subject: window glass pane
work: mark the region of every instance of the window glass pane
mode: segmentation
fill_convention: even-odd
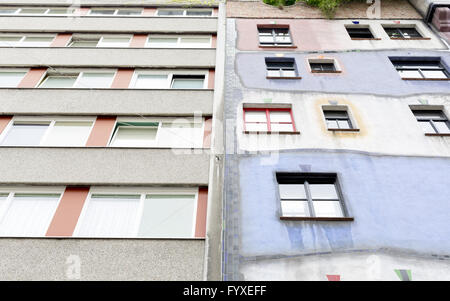
[[[423,75],[424,73],[425,78],[431,78],[442,79],[446,79],[447,77],[447,75],[441,70],[422,70]]]
[[[309,209],[307,201],[281,201],[281,205],[282,215],[284,217],[309,217],[310,215]]]
[[[402,78],[422,78],[422,75],[418,72],[420,71],[414,70],[398,70],[398,72]]]
[[[57,121],[54,125],[50,130],[43,144],[51,146],[85,146],[92,124],[92,122],[73,122]]]
[[[290,111],[274,111],[270,110],[269,112],[270,116],[270,121],[273,122],[292,122],[291,117]]]
[[[142,9],[120,9],[117,11],[117,15],[141,15],[142,13]]]
[[[21,42],[21,46],[41,47],[46,47],[50,46],[51,42],[53,41],[55,37],[54,36],[46,37],[38,37],[28,36]]]
[[[427,121],[419,121],[420,126],[421,126],[424,131],[424,133],[435,133],[435,131],[431,124],[431,122]]]
[[[327,124],[327,128],[330,129],[337,129],[339,128],[338,121],[336,120],[326,120]]]
[[[385,28],[386,33],[391,37],[396,38],[402,38],[402,36],[400,32],[399,33],[398,29],[394,28]]]
[[[315,212],[315,216],[320,217],[344,217],[341,206],[339,201],[313,201],[314,210]]]
[[[116,12],[115,11],[114,9],[91,9],[91,12],[90,10],[89,14],[94,15],[112,15]]]
[[[158,10],[158,15],[161,16],[182,16],[184,11],[182,10]]]
[[[277,70],[267,70],[267,76],[272,77],[280,77],[282,76],[281,74],[281,70],[279,69],[275,69]]]
[[[128,47],[130,42],[131,37],[103,37],[103,40],[102,38],[97,46],[98,47]]]
[[[76,40],[72,41],[69,47],[96,47],[99,41],[98,39],[94,40]]]
[[[83,73],[82,75],[76,84],[76,87],[81,88],[109,88],[113,79],[114,75],[114,73]]]
[[[0,36],[0,46],[5,47],[15,46],[22,38],[22,36]]]
[[[162,123],[160,131],[158,138],[158,146],[163,147],[202,147],[203,141],[203,133],[202,124],[198,123]]]
[[[204,85],[204,78],[187,78],[189,77],[184,78],[180,76],[174,76],[173,79],[172,84],[172,88],[175,89],[202,89]]]
[[[7,193],[0,193],[0,217],[2,214],[4,209],[3,209],[9,194]]]
[[[48,124],[14,124],[7,134],[5,138],[2,143],[2,145],[9,146],[35,146],[39,145],[42,138],[48,127]]]
[[[194,215],[196,207],[195,195],[147,195],[144,204],[143,213],[139,229],[139,237],[192,237],[195,220]]]
[[[0,235],[17,236],[45,236],[47,230],[57,206],[60,194],[15,194],[11,203],[4,217],[0,223]]]
[[[136,88],[149,89],[163,89],[167,88],[167,75],[152,75],[138,74],[137,79],[134,87]]]
[[[285,77],[296,77],[297,75],[295,71],[296,70],[282,70],[282,76]]]
[[[437,120],[441,119],[442,120],[447,120],[447,119],[441,110],[414,110],[413,112],[416,117],[417,118],[421,118]]]
[[[274,132],[292,132],[293,130],[293,125],[291,124],[287,124],[271,123],[271,131]]]
[[[254,110],[245,110],[245,121],[248,122],[267,122],[266,111],[264,110],[252,111]]]
[[[279,188],[280,198],[286,200],[290,200],[288,199],[294,200],[298,200],[307,199],[304,184],[278,184]]]
[[[334,184],[310,184],[309,186],[311,193],[312,199],[338,199],[338,197],[335,186]]]
[[[72,88],[77,78],[77,76],[48,76],[44,81],[39,87],[44,88]]]
[[[400,30],[402,33],[404,38],[420,38],[421,36],[417,31],[415,28],[401,28]]]
[[[268,131],[268,127],[266,123],[246,123],[245,125],[245,129],[246,131],[250,131],[267,132]]]
[[[47,10],[47,8],[24,8],[18,13],[23,14],[45,14],[45,13]]]
[[[366,39],[373,38],[373,36],[369,28],[346,28],[351,38],[364,38]]]
[[[212,15],[212,11],[210,10],[199,10],[195,11],[191,10],[187,10],[186,13],[187,16],[210,16]]]
[[[18,9],[0,9],[0,14],[14,14],[17,10]]]
[[[182,46],[185,47],[208,47],[210,44],[210,38],[193,38],[195,37],[183,38],[183,36],[180,40]]]
[[[260,43],[263,44],[272,44],[274,43],[274,39],[272,35],[260,35],[259,38]]]
[[[68,9],[62,8],[52,8],[46,13],[49,14],[57,15],[60,14],[69,14]]]
[[[117,130],[114,139],[111,144],[111,146],[122,147],[141,147],[154,146],[156,139],[157,127],[124,126],[120,126]]]
[[[342,129],[349,129],[351,128],[350,123],[350,121],[346,120],[338,120],[339,128]]]
[[[24,76],[25,76],[26,72],[0,72],[0,87],[17,87],[20,82]]]
[[[449,122],[447,121],[434,121],[434,124],[438,130],[438,132],[442,134],[443,133],[450,133],[450,129]]]
[[[150,37],[148,41],[149,46],[154,47],[177,47],[177,43],[178,39],[177,37],[166,37],[168,38],[162,37]]]
[[[87,202],[83,217],[78,226],[78,236],[93,237],[127,237],[134,236],[137,220],[137,215],[139,207],[140,195],[126,195],[104,194],[93,194],[88,202]]]

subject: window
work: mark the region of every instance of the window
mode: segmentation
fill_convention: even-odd
[[[5,8],[0,8],[0,14],[3,15],[11,15],[11,14],[15,15],[19,14],[24,15],[66,15],[72,13],[69,8],[45,8],[31,7],[17,8],[13,8],[3,7]]]
[[[290,108],[244,108],[244,132],[296,132],[295,124],[293,120],[292,112]]]
[[[47,75],[39,86],[39,88],[110,88],[115,72],[102,72],[88,71],[84,71],[79,73],[71,73],[63,74],[65,73],[51,74],[51,73]]]
[[[325,118],[328,130],[344,130],[353,129],[352,123],[349,116],[348,112],[345,110],[325,110],[323,111]]]
[[[68,46],[69,47],[88,47],[90,48],[97,47],[124,48],[129,47],[130,42],[132,37],[128,35],[125,36],[121,35],[113,35],[97,36],[77,35],[73,35],[72,39]]]
[[[97,16],[95,15],[102,16],[137,16],[141,15],[143,10],[139,8],[131,9],[119,9],[99,8],[94,8],[89,11],[88,15],[92,15]]]
[[[442,110],[412,110],[412,111],[420,125],[426,134],[437,135],[450,135],[450,123]]]
[[[20,35],[4,34],[0,34],[0,46],[3,47],[49,47],[53,41],[56,35]]]
[[[391,39],[405,39],[418,38],[422,38],[422,37],[418,31],[413,27],[384,27],[385,32],[386,32]]]
[[[162,16],[169,17],[173,16],[178,17],[182,16],[195,17],[203,17],[212,16],[212,10],[208,9],[158,9],[157,12],[157,16]]]
[[[330,63],[326,62],[324,63],[310,63],[311,71],[314,72],[319,72],[324,73],[331,72],[335,72],[336,70],[334,63]]]
[[[97,46],[99,42],[100,38],[94,38],[96,37],[88,38],[73,36],[71,41],[68,47],[80,48],[83,47],[97,47]]]
[[[152,35],[148,37],[146,47],[153,48],[207,48],[211,47],[211,36],[184,36],[164,35],[160,35],[156,36]]]
[[[10,125],[0,137],[0,145],[5,146],[85,146],[93,124],[93,120],[85,119],[82,118],[78,119],[63,118],[54,120],[42,118],[36,118],[14,117]]]
[[[130,43],[131,39],[131,36],[105,36],[101,37],[97,46],[98,47],[128,47]]]
[[[141,71],[137,71],[135,74],[130,86],[130,87],[140,89],[202,89],[206,88],[206,75],[193,72],[195,74],[173,73],[169,73]]]
[[[348,218],[344,206],[339,190],[339,186],[337,182],[337,175],[332,173],[288,173],[283,172],[276,174],[278,184],[281,207],[281,219],[313,219],[336,220],[350,220],[353,218]]]
[[[450,78],[448,71],[444,68],[440,61],[440,59],[428,60],[413,59],[409,60],[405,59],[400,60],[398,59],[391,59],[391,61],[400,75],[402,79],[444,79],[446,80]]]
[[[167,119],[159,121],[147,122],[133,122],[120,121],[117,123],[110,144],[113,147],[160,147],[183,148],[201,148],[203,143],[203,122],[195,122],[189,118],[174,120]]]
[[[260,27],[258,28],[259,36],[259,42],[261,46],[291,46],[292,44],[289,28],[272,28]]]
[[[44,193],[40,192],[33,192],[21,191],[7,192],[3,187],[0,196],[0,236],[16,236],[21,237],[25,236],[32,237],[41,237],[45,236],[46,232],[58,205],[62,193],[53,193],[50,191]]]
[[[137,193],[110,193],[98,192],[91,193],[82,211],[79,222],[75,230],[74,236],[83,237],[171,237],[188,238],[194,236],[196,216],[197,198],[196,191],[189,189],[179,191],[171,191],[160,191]]]
[[[295,59],[291,58],[265,58],[267,73],[267,77],[272,78],[290,78],[297,77],[295,66]]]
[[[28,71],[16,70],[1,70],[0,68],[0,87],[2,88],[6,87],[10,87],[12,88],[17,87],[26,74],[27,72]]]
[[[374,39],[374,37],[369,27],[346,27],[346,29],[349,35],[352,39]]]

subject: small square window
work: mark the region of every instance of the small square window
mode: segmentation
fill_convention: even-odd
[[[291,173],[283,172],[276,174],[279,190],[279,194],[281,206],[281,219],[298,218],[323,218],[332,220],[349,219],[344,208],[343,201],[339,191],[336,174],[322,173]]]
[[[291,109],[289,108],[244,108],[244,132],[295,132],[296,130],[294,122],[292,118]]]
[[[412,110],[413,113],[420,125],[423,130],[424,130],[425,134],[440,135],[446,135],[450,134],[450,123],[448,119],[442,110]]]
[[[422,37],[415,27],[384,27],[385,32],[386,32],[391,39],[405,39],[418,38],[422,38]]]
[[[349,116],[348,112],[346,110],[340,111],[342,110],[328,110],[328,109],[323,111],[327,125],[328,130],[342,130],[353,129],[352,123]]]
[[[290,35],[289,28],[267,28],[263,27],[265,28],[258,28],[260,45],[265,46],[291,46],[292,44],[291,36]]]
[[[346,29],[349,35],[352,39],[373,39],[374,37],[369,27],[346,27]]]
[[[314,72],[322,72],[320,73],[334,72],[336,71],[336,67],[335,67],[334,63],[328,62],[324,63],[310,63],[311,71]]]
[[[295,59],[291,58],[265,58],[267,73],[267,77],[284,78],[290,78],[297,77],[297,75],[295,65]]]

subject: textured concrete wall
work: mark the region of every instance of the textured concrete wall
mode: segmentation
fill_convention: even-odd
[[[113,49],[111,48],[96,48],[92,49],[88,48],[15,48],[7,47],[5,48],[0,48],[2,54],[0,57],[0,66],[53,66],[104,67],[129,67],[152,68],[214,68],[215,64],[215,49],[152,49],[130,48]],[[70,60],[66,59],[70,56]]]
[[[289,7],[285,7],[281,10],[276,7],[265,4],[258,0],[242,2],[238,0],[229,0],[227,3],[227,16],[235,18],[325,18],[319,9],[308,6],[301,2]],[[422,19],[419,13],[409,4],[407,0],[381,0],[381,12],[380,17],[386,19],[393,18],[416,19]],[[367,5],[365,1],[356,1],[353,3],[347,4],[339,8],[336,13],[335,18],[368,18],[367,11],[370,5]]]
[[[297,47],[290,49],[277,49],[275,48],[269,49],[275,51],[291,52],[302,51],[336,51],[359,50],[408,49],[446,49],[445,45],[438,38],[421,20],[359,20],[361,25],[369,25],[374,37],[381,40],[352,40],[346,29],[345,25],[352,25],[355,19],[343,20],[318,20],[310,19],[306,20],[298,19],[236,19],[237,43],[238,50],[268,50],[259,47],[259,40],[257,26],[260,24],[278,24],[289,25],[293,44]],[[396,22],[400,21],[401,26],[414,26],[424,38],[429,38],[429,40],[394,40],[389,37],[382,26],[395,25],[394,21]]]
[[[171,280],[197,281],[202,280],[204,247],[204,240],[158,240],[136,239],[20,239],[0,238],[0,280],[77,280],[92,281],[101,280],[105,281],[156,280],[164,281]],[[77,257],[80,261],[78,267]]]
[[[116,17],[81,17],[77,18],[59,17],[50,17],[0,16],[1,31],[5,32],[12,31],[35,32],[92,32],[94,28],[96,32],[107,33],[131,33],[149,33],[153,32],[164,33],[214,33],[217,29],[217,18],[212,17],[202,18],[185,17],[187,18],[139,17],[120,18]],[[29,24],[33,24],[32,28]]]
[[[387,252],[350,252],[352,253],[313,255],[286,258],[255,260],[248,260],[243,264],[242,271],[245,280],[264,281],[278,280],[295,281],[328,281],[327,275],[339,275],[341,281],[401,281],[395,270],[403,270],[410,271],[411,277],[410,279],[414,281],[428,281],[431,279],[443,281],[450,280],[450,260],[446,258],[420,257],[407,254]]]
[[[213,90],[142,90],[122,89],[118,90],[106,89],[0,89],[0,106],[2,114],[31,114],[92,115],[117,115],[140,116],[144,115],[169,116],[191,116],[196,112],[200,112],[204,115],[211,116],[213,103]]]
[[[166,184],[177,185],[192,185],[196,186],[208,184],[209,166],[209,154],[204,150],[139,149],[105,148],[48,148],[0,147],[0,184],[17,184],[92,185],[162,185]]]
[[[443,109],[446,115],[450,117],[450,95],[433,95],[421,94],[403,98],[385,97],[370,95],[306,93],[280,92],[269,92],[247,91],[243,90],[241,102],[246,103],[262,103],[266,100],[267,105],[286,104],[292,105],[292,111],[296,128],[300,135],[265,135],[245,134],[243,126],[243,104],[238,104],[236,108],[236,132],[239,149],[249,151],[287,149],[347,149],[399,155],[450,156],[450,137],[436,137],[426,136],[412,112],[410,106],[420,106],[424,104]],[[323,113],[322,106],[332,104],[347,106],[354,127],[358,128],[359,132],[334,132],[327,129]]]
[[[397,96],[426,93],[450,94],[450,85],[448,81],[420,81],[402,80],[388,57],[441,57],[443,63],[450,72],[450,54],[446,52],[422,51],[378,51],[376,52],[350,52],[330,53],[322,56],[336,59],[342,69],[342,73],[329,75],[325,74],[314,74],[309,71],[307,58],[318,58],[318,54],[285,54],[285,57],[295,57],[298,74],[303,79],[297,80],[284,80],[266,79],[266,72],[265,57],[275,55],[267,53],[236,53],[236,71],[243,85],[248,88],[270,90],[293,91],[310,91],[326,93],[369,93],[377,95],[392,95]]]

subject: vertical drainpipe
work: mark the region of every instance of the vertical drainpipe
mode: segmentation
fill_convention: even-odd
[[[216,281],[222,280],[222,226],[223,178],[223,116],[224,88],[225,59],[226,19],[226,5],[224,0],[220,0],[219,5],[217,31],[215,79],[214,86],[212,131],[211,136],[209,182],[208,190],[209,192],[208,199],[204,263],[203,280]]]

